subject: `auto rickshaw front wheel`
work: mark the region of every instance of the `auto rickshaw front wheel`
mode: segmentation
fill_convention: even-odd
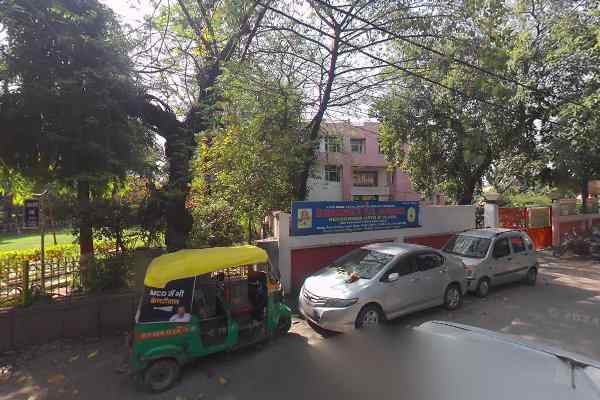
[[[180,365],[176,360],[164,358],[166,359],[160,359],[153,362],[147,367],[143,373],[143,385],[150,391],[156,393],[165,391],[172,387],[180,376]]]

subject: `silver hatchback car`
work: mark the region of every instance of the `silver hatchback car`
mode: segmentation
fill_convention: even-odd
[[[380,323],[383,319],[389,319],[434,306],[443,305],[450,310],[460,307],[466,288],[464,266],[460,260],[451,256],[445,256],[435,249],[423,246],[403,243],[384,243],[364,246],[349,253],[306,279],[299,294],[299,310],[313,327],[317,327],[330,331],[342,332]]]
[[[515,281],[523,281],[530,285],[535,285],[538,271],[538,265],[535,248],[531,239],[525,232],[502,228],[485,228],[465,231],[455,235],[448,241],[443,250],[444,254],[459,257],[465,265],[465,269],[469,292],[473,291],[480,297],[486,297],[491,286]]]

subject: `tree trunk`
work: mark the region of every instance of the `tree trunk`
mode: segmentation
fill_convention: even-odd
[[[248,215],[247,231],[248,235],[248,244],[250,244],[252,243],[253,235],[252,222],[252,218]]]
[[[339,53],[340,35],[341,34],[339,25],[335,26],[334,39],[332,44],[331,57],[327,75],[327,80],[319,103],[319,107],[309,126],[309,147],[307,151],[306,157],[301,170],[294,181],[294,186],[295,197],[300,200],[305,200],[308,194],[308,190],[307,183],[315,155],[314,150],[312,145],[319,137],[320,128],[329,104],[333,85],[336,75],[337,61]]]
[[[464,184],[463,191],[461,196],[458,200],[458,205],[470,205],[473,203],[473,199],[475,190],[476,183],[470,181],[466,181],[465,186]]]
[[[189,233],[192,227],[192,219],[191,214],[186,207],[186,202],[189,192],[191,180],[190,162],[191,162],[194,140],[193,135],[182,129],[176,135],[169,136],[165,144],[165,154],[169,162],[169,166],[168,183],[164,194],[165,202],[165,212],[167,225],[166,238],[166,245],[169,252],[176,251],[185,248]]]
[[[583,176],[581,180],[581,187],[582,207],[582,213],[585,213],[584,214],[588,212],[587,205],[587,200],[589,195],[589,191],[588,182],[589,180],[587,176]]]
[[[205,131],[210,127],[210,116],[217,99],[213,91],[213,87],[219,75],[220,71],[218,64],[209,67],[199,74],[200,85],[198,104],[189,110],[183,127],[166,136],[165,155],[169,162],[169,176],[165,198],[165,209],[167,225],[166,240],[167,250],[171,252],[185,248],[193,223],[191,213],[186,207],[186,202],[189,194],[191,182],[191,162],[196,146],[196,135]]]
[[[93,236],[91,218],[90,191],[89,182],[85,180],[79,180],[77,186],[77,193],[79,209],[79,233],[80,255],[80,261],[82,276],[82,284],[86,284],[86,280],[85,276],[89,265],[89,261],[92,259],[94,250],[93,247]]]

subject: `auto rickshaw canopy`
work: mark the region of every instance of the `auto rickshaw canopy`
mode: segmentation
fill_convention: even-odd
[[[144,282],[145,286],[157,288],[164,288],[168,282],[179,279],[183,279],[205,274],[224,269],[267,262],[268,258],[267,252],[257,246],[245,245],[243,246],[219,247],[200,249],[187,249],[163,255],[156,258],[151,262],[147,270]]]

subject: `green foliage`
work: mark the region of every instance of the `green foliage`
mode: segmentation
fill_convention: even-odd
[[[197,218],[215,219],[218,227],[223,215],[231,215],[233,232],[223,236],[233,239],[237,233],[236,223],[244,221],[252,233],[269,211],[289,209],[292,199],[292,178],[303,163],[303,155],[298,144],[302,133],[301,123],[302,107],[302,96],[288,84],[259,69],[235,70],[225,73],[221,82],[223,93],[221,127],[210,131],[210,138],[202,144],[196,163],[196,174],[192,204],[203,209],[195,214],[196,231],[205,231],[207,224]],[[203,204],[220,204],[215,208],[199,206]],[[222,236],[220,229],[216,229],[214,236]],[[195,233],[195,242],[204,235]],[[220,200],[224,201],[226,206],[221,205]]]
[[[37,247],[28,249],[18,250],[0,251],[0,265],[8,265],[17,266],[23,261],[40,261],[41,253],[40,249]],[[60,244],[58,245],[49,245],[45,246],[45,259],[51,259],[76,258],[80,256],[78,244]],[[102,258],[116,251],[116,245],[114,241],[95,241],[94,245],[97,251],[97,257]]]
[[[31,248],[26,250],[4,251],[0,251],[0,266],[6,267],[10,266],[17,268],[25,261],[39,261],[40,259],[41,253],[39,248]],[[45,249],[45,258],[50,259],[75,258],[79,256],[79,250],[77,245],[73,244],[62,244],[64,245],[48,246]]]
[[[552,206],[552,200],[548,194],[543,193],[527,192],[522,193],[514,193],[503,195],[500,202],[501,206],[510,207],[517,207],[540,206]]]
[[[194,222],[189,241],[189,247],[196,248],[223,246],[231,245],[243,242],[243,235],[244,231],[242,226],[239,222],[239,217],[233,208],[224,201],[219,201],[203,202],[195,205],[192,211]]]
[[[554,49],[547,53],[546,60],[556,71],[554,78],[559,86],[565,81],[569,82],[568,86],[562,94],[565,99],[552,110],[552,116],[559,125],[549,126],[544,137],[544,144],[554,168],[570,175],[575,179],[583,179],[586,186],[587,179],[600,177],[600,143],[597,136],[600,131],[600,52],[600,37],[598,37],[600,17],[585,14],[581,16],[563,16],[551,32],[550,38],[556,42]]]
[[[114,182],[110,185],[111,193],[95,197],[92,201],[92,222],[95,237],[100,240],[114,242],[119,250],[132,249],[148,235],[142,227],[143,223],[142,218],[144,214],[144,204],[149,194],[147,188],[148,180],[135,176],[129,176],[121,182]]]
[[[441,84],[436,85],[416,77],[408,77],[393,87],[388,96],[375,104],[374,113],[382,123],[382,146],[387,157],[408,172],[416,189],[429,194],[435,191],[443,191],[461,205],[471,203],[476,190],[481,188],[483,177],[496,160],[532,150],[534,142],[534,115],[528,112],[527,104],[520,100],[515,86],[505,81],[489,77],[474,69],[409,45],[397,43],[398,52],[406,58],[415,57],[410,66],[428,79]],[[516,35],[511,28],[508,10],[501,1],[474,2],[456,15],[441,22],[435,18],[435,25],[425,26],[426,32],[440,34],[439,38],[429,44],[440,52],[501,75],[511,74],[509,50],[515,41]]]
[[[128,119],[124,104],[137,89],[132,78],[132,71],[127,52],[128,48],[115,17],[110,10],[96,1],[37,0],[33,1],[10,0],[4,2],[0,8],[0,17],[5,25],[8,42],[6,53],[8,92],[2,94],[0,116],[3,140],[0,158],[6,165],[43,182],[58,180],[69,183],[76,179],[104,178],[123,174],[137,163],[151,139],[135,120]]]
[[[597,137],[600,126],[600,118],[598,113],[600,93],[600,12],[600,2],[588,2],[575,6],[571,2],[560,0],[542,0],[518,1],[519,29],[524,31],[512,55],[513,63],[526,66],[518,70],[517,80],[535,85],[540,90],[529,98],[531,102],[537,104],[541,113],[539,135],[541,139],[540,148],[545,158],[548,169],[544,174],[546,181],[565,190],[586,191],[587,180],[600,176],[600,148]]]
[[[0,196],[12,196],[12,202],[16,205],[22,205],[25,199],[31,196],[33,192],[33,182],[32,182],[21,175],[18,171],[8,168],[0,160]]]
[[[123,252],[104,258],[96,259],[88,266],[85,291],[92,293],[99,292],[113,291],[129,287],[131,287],[133,279],[133,273],[134,257],[132,253],[127,252]]]
[[[509,194],[519,192],[535,190],[543,186],[541,177],[546,169],[546,160],[542,157],[536,154],[515,154],[494,161],[485,175],[485,179],[488,184],[492,186],[495,192],[501,194]]]

